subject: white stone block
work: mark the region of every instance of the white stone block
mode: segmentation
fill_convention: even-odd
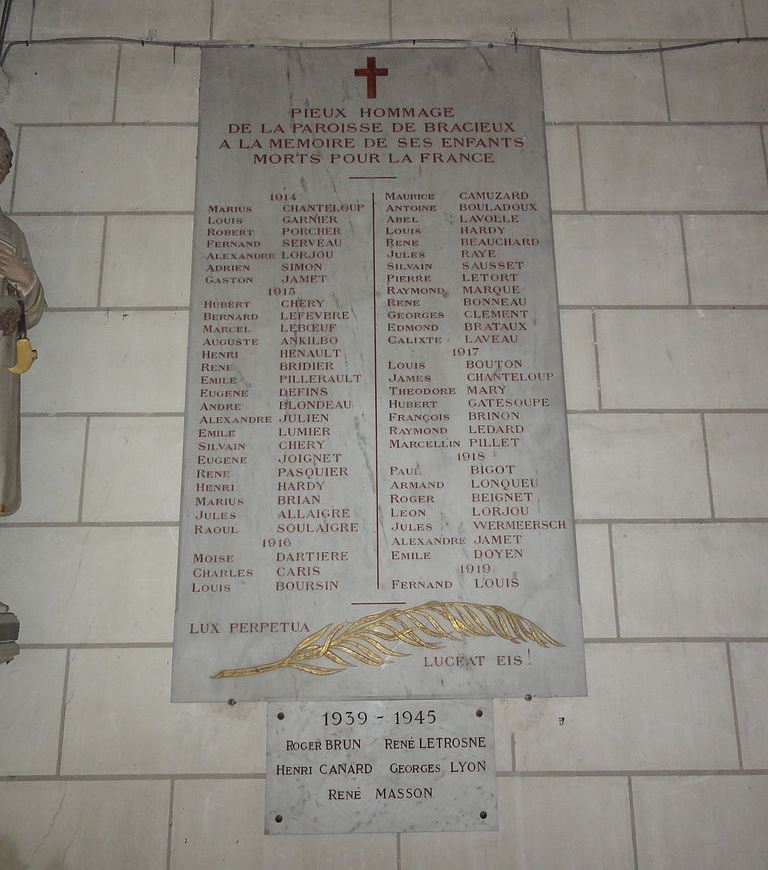
[[[380,834],[277,836],[266,837],[263,830],[264,808],[264,782],[254,780],[192,780],[177,782],[174,797],[174,819],[170,870],[209,870],[215,866],[229,870],[251,870],[256,867],[310,868],[318,870],[391,870],[396,862],[396,839],[394,834]]]
[[[519,39],[552,38],[568,38],[567,17],[564,6],[556,0],[519,0],[513,5],[497,0],[483,0],[470,4],[455,0],[428,0],[415,4],[408,0],[392,0],[392,25],[394,38],[438,37],[512,41],[515,31]]]
[[[695,304],[765,305],[766,301],[765,277],[768,272],[768,215],[685,215],[684,222],[692,298]]]
[[[85,649],[77,651],[71,662],[62,761],[62,774],[208,773],[255,773],[264,771],[264,704],[170,704],[170,648],[134,649]]]
[[[679,220],[676,216],[658,215],[555,215],[553,220],[560,303],[582,305],[678,305],[687,303],[685,269]]]
[[[597,317],[603,407],[635,409],[760,408],[768,406],[768,379],[764,374],[768,365],[768,311],[726,311],[700,310],[684,311],[600,311]]]
[[[549,51],[541,52],[546,120],[550,122],[584,121],[588,122],[605,121],[664,121],[667,117],[660,57],[654,54],[620,55],[591,55]],[[625,48],[625,44],[617,45],[600,44],[596,49]]]
[[[633,782],[639,866],[656,870],[679,870],[690,867],[699,870],[754,870],[765,866],[765,858],[768,853],[768,827],[765,823],[768,803],[768,776],[732,776],[718,775],[705,777],[638,777]]]
[[[763,43],[708,46],[693,50],[667,52],[665,56],[665,68],[669,94],[671,117],[673,121],[723,121],[751,122],[768,120],[768,46]]]
[[[616,637],[615,615],[609,537],[607,525],[576,525],[576,535],[580,589],[585,637],[594,638]]]
[[[198,92],[200,68],[200,50],[195,48],[175,48],[167,46],[135,45],[124,45],[121,52],[120,73],[117,95],[116,115],[117,121],[140,122],[157,121],[198,122]]]
[[[95,417],[90,424],[83,504],[83,518],[84,522],[177,521],[179,517],[183,417]]]
[[[193,219],[191,215],[112,215],[108,218],[102,288],[102,304],[106,306],[127,307],[158,306],[186,306],[189,300],[192,249]]]
[[[768,33],[768,7],[763,0],[744,0],[744,5],[749,33],[752,35],[759,35]]]
[[[0,776],[55,775],[57,764],[59,731],[66,652],[62,650],[22,650],[12,662],[1,666],[2,700],[0,707]],[[23,623],[20,632],[20,642],[25,641]],[[4,808],[0,821],[7,816]],[[4,540],[6,531],[1,532]]]
[[[444,833],[404,834],[401,842],[402,870],[463,870],[467,868],[522,868],[554,870],[633,870],[633,861],[627,784],[625,779],[581,777],[537,778],[502,778],[498,779],[499,831],[490,833]]]
[[[32,870],[75,868],[79,870],[130,870],[165,867],[170,784],[166,781],[132,782],[45,782],[0,782],[0,800],[3,810],[0,820],[0,866],[12,870],[23,867]]]
[[[614,539],[617,594],[621,632],[624,637],[659,637],[751,636],[768,634],[768,586],[765,582],[765,566],[768,561],[768,538],[762,525],[729,523],[698,525],[619,525],[614,527]]]
[[[721,2],[717,0],[677,0],[673,3],[662,0],[648,0],[642,3],[626,0],[584,0],[571,6],[572,36],[578,39],[618,39],[635,38],[640,39],[726,37],[744,35],[740,5],[735,2]]]
[[[23,397],[24,410],[50,413],[70,411],[113,412],[178,412],[183,410],[186,361],[187,312],[140,312],[49,312],[35,329],[36,344],[40,351],[40,359],[28,374]]]
[[[710,513],[702,434],[699,417],[695,415],[621,414],[572,414],[569,421],[575,512],[579,519],[607,519],[628,518],[647,519],[708,517]]]
[[[768,769],[768,695],[765,690],[768,680],[768,643],[733,643],[731,647],[734,685],[740,732],[743,764],[747,769]]]
[[[567,310],[560,313],[562,335],[566,397],[566,403],[569,410],[597,409],[598,405],[592,318],[591,312],[583,310]]]
[[[701,210],[726,211],[768,209],[768,186],[765,182],[766,170],[759,130],[756,126],[700,126],[696,125],[648,126],[586,126],[581,130],[587,210],[672,211]]]
[[[97,216],[36,216],[26,215],[15,219],[26,235],[36,269],[45,289],[47,304],[53,308],[94,306],[97,304],[104,218]]]
[[[64,418],[24,417],[22,421],[21,473],[22,477],[22,504],[19,510],[9,518],[9,522],[77,522],[82,472],[85,425],[85,418]]]
[[[233,39],[240,41],[279,42],[301,41],[305,42],[351,40],[381,40],[389,37],[388,6],[386,0],[337,0],[332,6],[320,0],[283,0],[279,5],[265,0],[216,0],[213,23],[213,38],[218,40]]]
[[[706,424],[715,515],[725,517],[768,517],[768,470],[765,459],[768,452],[768,414],[712,414],[705,417]]]
[[[55,528],[11,528],[3,530],[3,559],[9,573],[3,588],[4,600],[10,599],[21,621],[24,643],[167,643],[171,641],[176,578],[177,530],[170,528],[134,527],[81,527]]]
[[[10,111],[15,123],[39,123],[106,122],[111,120],[114,96],[117,49],[115,44],[57,45],[42,45],[17,46],[10,52],[5,69],[9,79],[9,93],[6,101],[10,103]],[[64,155],[59,155],[59,161],[63,163]]]
[[[546,127],[547,156],[549,175],[551,206],[553,210],[582,210],[583,204],[577,130],[575,126],[557,127]]]
[[[738,761],[725,648],[720,644],[673,643],[641,644],[623,643],[587,644],[587,673],[589,697],[578,699],[541,699],[498,702],[496,708],[496,733],[514,732],[518,770],[542,771],[587,771],[711,769],[737,767]]]
[[[35,13],[33,34],[35,38],[102,35],[121,36],[150,40],[205,40],[209,38],[210,11],[210,0],[165,0],[161,3],[126,3],[119,0],[69,0],[65,4],[55,0],[37,0]]]
[[[196,128],[185,126],[78,126],[74,127],[24,127],[14,204],[14,209],[20,212],[191,211],[193,207],[195,172]]]
[[[6,37],[7,42],[18,40],[28,40],[30,37],[30,30],[33,12],[34,0],[15,0],[11,8],[11,12]]]

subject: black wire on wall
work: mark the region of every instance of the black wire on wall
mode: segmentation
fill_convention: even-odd
[[[13,0],[4,0],[3,5],[2,12],[0,15],[0,55],[4,60],[5,54],[3,48],[5,44],[5,39]]]
[[[547,51],[599,55],[649,54],[686,50],[718,45],[768,42],[768,36],[730,37],[635,48],[587,48],[570,45],[546,43],[535,43],[520,39],[514,36],[513,40],[480,40],[445,38],[394,39],[320,46],[300,46],[309,49],[316,48],[333,49],[420,46],[433,44],[464,47],[489,46],[529,47]],[[5,0],[0,25],[0,68],[4,66],[8,54],[14,47],[47,44],[88,43],[105,42],[185,48],[269,47],[280,48],[292,48],[298,45],[282,43],[219,41],[174,41],[111,36],[88,36],[22,40],[13,40],[4,45],[4,37],[12,0]],[[603,40],[614,42],[623,40]]]

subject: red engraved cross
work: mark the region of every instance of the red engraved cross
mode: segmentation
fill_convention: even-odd
[[[355,69],[355,76],[359,77],[363,76],[367,78],[367,98],[371,99],[377,97],[377,76],[388,76],[388,68],[376,68],[376,57],[367,57],[367,67]]]

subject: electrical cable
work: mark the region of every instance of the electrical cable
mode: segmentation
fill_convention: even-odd
[[[0,54],[2,54],[3,47],[5,43],[5,39],[13,0],[4,0],[2,11],[0,18]]]
[[[515,37],[513,41],[505,40],[479,40],[448,38],[394,39],[335,45],[301,46],[297,44],[223,41],[175,41],[112,36],[81,36],[9,41],[5,47],[0,58],[0,69],[4,66],[8,53],[16,46],[23,45],[28,47],[33,45],[102,42],[148,46],[160,46],[178,48],[221,48],[234,47],[251,48],[262,47],[279,48],[336,49],[411,46],[437,44],[445,46],[479,47],[484,46],[490,47],[499,46],[538,48],[543,51],[599,55],[614,55],[647,54],[687,50],[716,45],[768,42],[768,36],[727,37],[637,48],[617,49],[599,49],[549,43],[535,43]],[[5,1],[10,7],[10,0]],[[605,40],[615,42],[620,40]]]

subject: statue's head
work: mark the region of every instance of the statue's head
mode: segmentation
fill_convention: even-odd
[[[6,178],[12,166],[13,156],[13,150],[8,136],[5,130],[0,127],[0,184]]]

